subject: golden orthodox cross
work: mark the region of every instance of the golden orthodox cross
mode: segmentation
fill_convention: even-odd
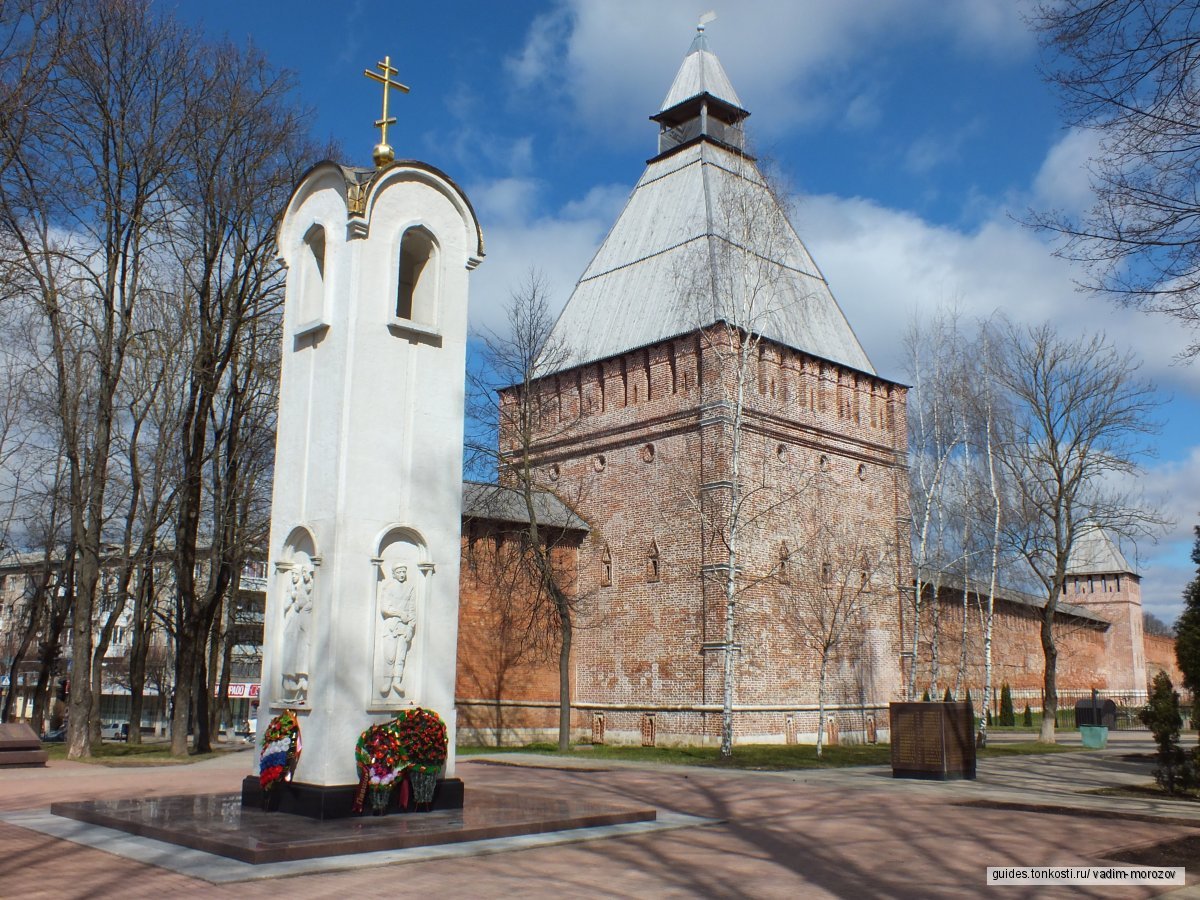
[[[394,88],[404,93],[409,93],[409,87],[397,81],[392,80],[391,76],[398,74],[398,70],[390,64],[390,56],[385,56],[383,61],[378,63],[376,67],[382,74],[366,69],[363,74],[369,78],[381,83],[383,87],[382,117],[373,124],[381,130],[381,139],[374,149],[373,158],[377,168],[382,168],[394,159],[394,150],[387,142],[387,129],[389,124],[396,124],[397,119],[388,115],[389,88]]]

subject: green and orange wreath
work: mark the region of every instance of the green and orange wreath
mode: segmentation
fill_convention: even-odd
[[[299,724],[295,713],[290,708],[272,719],[265,732],[263,745],[260,756],[260,786],[267,792],[277,785],[291,780],[300,757],[302,748]]]

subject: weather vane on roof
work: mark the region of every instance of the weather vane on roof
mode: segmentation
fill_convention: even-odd
[[[703,32],[706,25],[717,18],[715,11],[710,11],[701,15],[696,28],[698,32]]]
[[[389,88],[394,88],[404,93],[409,93],[409,87],[397,81],[392,80],[390,76],[398,74],[398,70],[390,65],[390,56],[385,56],[383,61],[379,62],[376,67],[382,74],[366,69],[363,75],[383,84],[382,117],[373,124],[381,130],[381,141],[373,148],[373,159],[377,168],[383,168],[395,158],[394,149],[387,143],[387,129],[389,124],[396,124],[397,118],[388,116]]]

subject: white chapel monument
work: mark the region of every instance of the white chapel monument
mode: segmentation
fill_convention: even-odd
[[[413,705],[435,710],[448,725],[450,750],[445,776],[454,772],[456,662],[468,275],[484,258],[481,230],[465,193],[443,173],[427,163],[396,159],[387,141],[387,89],[408,90],[392,79],[396,71],[387,57],[369,76],[384,84],[382,133],[371,170],[320,162],[302,177],[283,213],[277,243],[286,271],[282,358],[259,721],[259,746],[268,720],[287,708],[296,711],[304,748],[282,809],[325,818],[347,815],[358,780],[353,748],[362,729]]]

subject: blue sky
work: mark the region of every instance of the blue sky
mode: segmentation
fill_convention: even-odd
[[[1092,135],[1064,130],[1053,94],[1039,76],[1040,52],[1021,15],[1029,4],[1010,0],[755,0],[751,2],[586,0],[404,4],[195,0],[173,6],[183,19],[240,43],[250,38],[277,64],[296,72],[299,97],[314,109],[314,133],[340,142],[349,163],[369,165],[380,92],[361,73],[388,53],[413,93],[392,103],[400,122],[388,135],[399,156],[417,157],[445,169],[471,196],[484,227],[488,258],[472,277],[471,317],[475,326],[495,325],[508,291],[532,265],[546,273],[561,306],[655,149],[656,127],[650,123],[693,37],[700,13],[717,11],[707,35],[751,115],[747,126],[760,153],[772,159],[797,197],[796,225],[880,374],[904,380],[900,335],[913,312],[953,303],[969,317],[1000,309],[1019,322],[1053,321],[1065,333],[1101,330],[1144,361],[1144,372],[1161,387],[1163,429],[1138,487],[1177,523],[1158,543],[1123,548],[1142,574],[1146,609],[1173,622],[1183,586],[1194,572],[1188,559],[1192,527],[1200,518],[1200,365],[1172,364],[1187,339],[1170,320],[1119,309],[1073,289],[1080,274],[1050,254],[1049,239],[1017,222],[1030,208],[1079,210],[1087,203],[1087,161],[1096,146]]]

